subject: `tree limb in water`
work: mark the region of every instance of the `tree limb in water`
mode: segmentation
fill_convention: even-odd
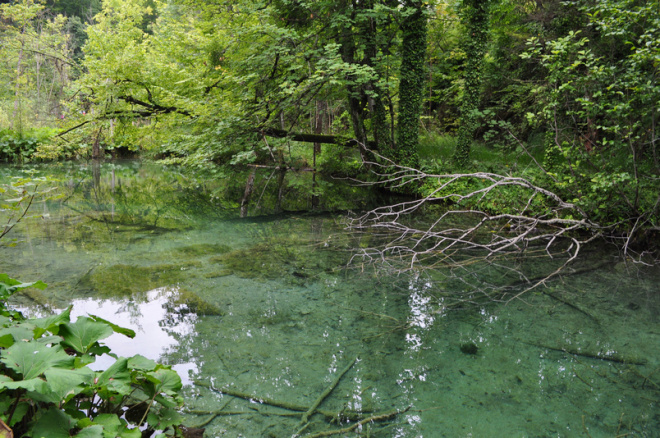
[[[613,362],[626,364],[641,365],[646,364],[646,359],[624,355],[614,352],[609,353],[595,352],[584,350],[580,350],[573,347],[563,346],[559,347],[527,342],[523,343],[545,349],[562,352],[574,355]]]
[[[347,226],[359,236],[379,241],[377,245],[361,248],[351,261],[376,263],[400,272],[422,270],[440,265],[452,268],[461,268],[479,261],[495,265],[498,260],[515,258],[534,247],[543,249],[547,258],[553,259],[556,269],[532,282],[517,268],[499,264],[499,268],[509,270],[527,281],[527,287],[516,293],[509,293],[511,288],[502,287],[498,299],[510,301],[558,276],[566,267],[575,261],[583,245],[599,237],[603,231],[599,224],[592,222],[586,213],[578,206],[562,199],[559,195],[524,178],[483,172],[448,174],[431,174],[409,167],[399,166],[379,155],[373,154],[380,160],[366,164],[383,171],[376,172],[379,182],[354,181],[361,185],[383,185],[394,189],[432,181],[437,184],[426,196],[371,210],[349,221]],[[479,208],[485,201],[497,199],[501,190],[514,187],[519,190],[514,194],[522,201],[518,210],[504,213],[492,213],[486,208]],[[444,204],[447,208],[429,223],[420,225],[410,219],[412,214],[431,204]],[[541,215],[532,212],[532,205],[540,199],[545,209]],[[455,258],[472,255],[463,265]],[[470,202],[471,208],[455,208],[466,202]]]

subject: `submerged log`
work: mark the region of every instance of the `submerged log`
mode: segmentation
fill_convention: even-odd
[[[407,412],[411,408],[409,407],[401,411],[397,410],[381,414],[374,415],[370,417],[364,419],[348,427],[341,429],[322,432],[310,435],[307,435],[307,438],[318,438],[336,435],[349,433],[365,424],[375,422],[388,420],[400,414]]]
[[[310,416],[313,415],[316,410],[325,399],[334,389],[338,384],[342,378],[353,366],[357,360],[357,356],[340,372],[334,380],[324,391],[316,400],[312,406],[303,414],[299,427],[301,427],[308,422]]]

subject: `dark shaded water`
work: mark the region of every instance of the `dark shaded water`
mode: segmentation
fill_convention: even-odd
[[[395,410],[406,411],[333,436],[355,437],[573,437],[660,436],[660,282],[660,270],[623,263],[616,253],[590,248],[572,271],[508,304],[467,299],[459,306],[447,303],[457,285],[442,269],[402,275],[358,263],[347,264],[356,247],[367,243],[343,230],[341,214],[301,213],[311,206],[311,175],[287,175],[281,186],[272,175],[257,176],[247,219],[238,219],[245,180],[186,176],[174,170],[130,162],[99,167],[75,165],[44,167],[39,172],[58,176],[62,198],[32,206],[44,217],[23,222],[10,234],[17,246],[0,248],[0,270],[24,281],[43,280],[50,284],[46,291],[25,291],[14,303],[35,314],[53,311],[74,303],[74,314],[93,313],[138,331],[136,340],[111,337],[107,343],[119,355],[141,354],[173,365],[186,383],[188,420],[191,425],[206,423],[206,437],[290,437],[300,430],[300,414],[272,404],[312,405],[346,367],[356,360],[326,399],[301,436],[352,427],[358,421],[351,413],[380,417]],[[376,202],[371,193],[323,181],[316,189],[320,210],[359,210]],[[483,268],[478,274],[483,284],[499,281],[494,273]],[[245,400],[240,394],[270,399],[268,404]],[[534,270],[548,263],[545,259],[525,261]],[[208,387],[230,388],[233,396],[214,391]],[[3,168],[4,180],[19,170]],[[299,213],[274,214],[283,209]]]

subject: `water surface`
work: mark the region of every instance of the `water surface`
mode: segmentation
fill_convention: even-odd
[[[189,425],[206,425],[206,437],[290,437],[300,430],[300,414],[271,404],[311,406],[354,360],[320,407],[300,436],[353,427],[360,418],[380,417],[399,409],[402,413],[334,435],[350,437],[572,437],[659,436],[660,344],[660,270],[623,262],[614,250],[597,246],[586,249],[576,266],[542,287],[508,303],[480,299],[479,288],[507,281],[492,265],[473,263],[462,277],[438,264],[435,270],[398,274],[393,270],[350,260],[356,249],[371,244],[368,237],[349,234],[343,225],[346,215],[384,201],[363,190],[324,181],[316,184],[314,201],[307,194],[312,187],[311,175],[257,175],[246,219],[238,217],[247,175],[229,179],[187,175],[175,170],[128,161],[100,166],[73,164],[39,167],[39,173],[57,176],[61,198],[32,206],[43,217],[23,222],[10,234],[17,245],[0,247],[0,270],[24,281],[43,280],[49,284],[47,291],[27,290],[13,303],[35,314],[55,311],[73,303],[75,314],[92,313],[138,331],[135,341],[116,335],[106,342],[119,355],[141,354],[174,366],[184,381]],[[530,272],[544,271],[550,261],[534,257],[516,262]],[[5,180],[21,170],[2,168]],[[95,366],[105,367],[112,359],[103,357]],[[231,396],[212,388],[230,388]],[[259,397],[276,403],[260,403]]]

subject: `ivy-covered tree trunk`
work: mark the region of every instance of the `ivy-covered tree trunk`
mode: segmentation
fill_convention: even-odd
[[[461,116],[456,149],[454,159],[459,168],[468,165],[471,145],[478,122],[478,116],[477,111],[479,107],[482,79],[483,61],[488,42],[489,26],[489,14],[490,6],[493,0],[464,0],[462,15],[462,20],[466,28],[467,36],[464,45],[466,60],[464,75],[464,89],[460,112]]]
[[[393,157],[399,164],[416,168],[418,164],[417,150],[419,133],[419,124],[425,77],[424,71],[427,40],[427,17],[425,11],[425,3],[420,0],[406,0],[404,4],[403,17],[401,26],[402,34],[402,45],[401,49],[402,55],[400,75],[399,94],[400,98],[397,128],[397,142]]]

